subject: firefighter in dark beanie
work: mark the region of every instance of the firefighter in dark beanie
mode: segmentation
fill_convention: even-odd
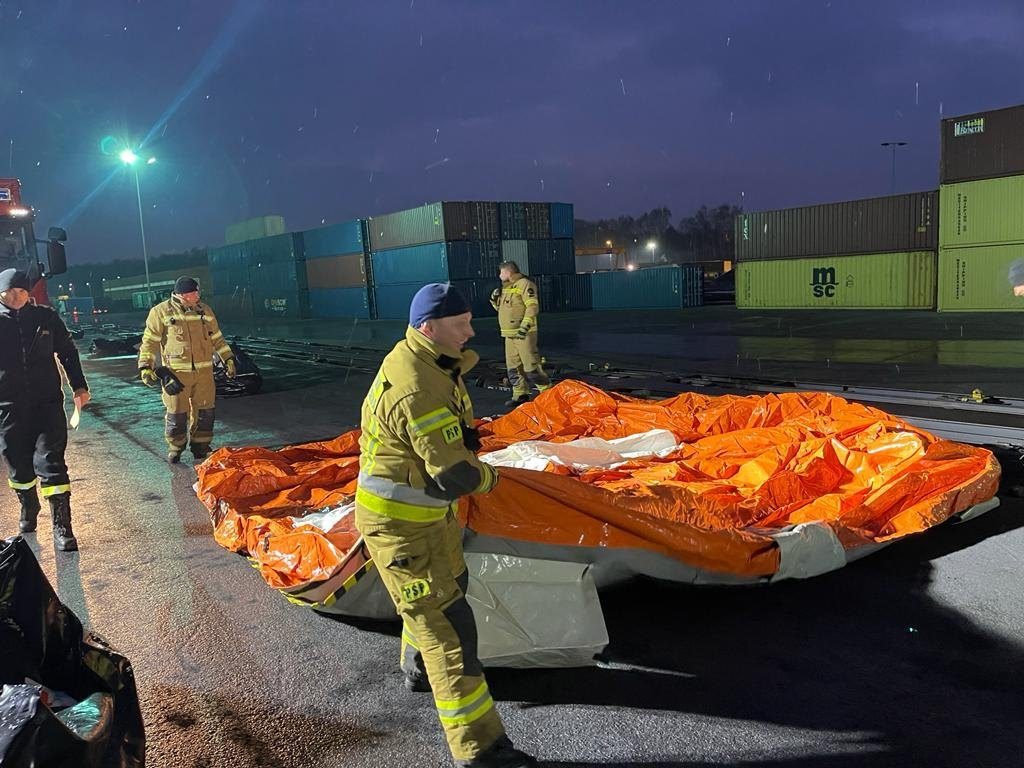
[[[214,430],[216,389],[213,371],[213,356],[218,355],[224,363],[227,376],[233,379],[236,372],[234,356],[219,327],[217,319],[212,309],[200,301],[200,285],[194,277],[182,276],[176,281],[172,296],[151,309],[147,318],[138,363],[140,379],[148,386],[155,386],[160,379],[154,364],[158,356],[180,385],[173,393],[163,386],[161,393],[165,409],[165,436],[168,446],[167,462],[177,464],[187,444],[197,462],[204,460],[209,453]]]
[[[83,408],[91,398],[82,369],[78,352],[65,325],[53,309],[30,302],[30,279],[25,272],[9,269],[0,273],[0,447],[7,469],[11,488],[16,492],[21,505],[20,532],[31,532],[36,529],[40,503],[36,490],[37,484],[51,507],[55,547],[64,551],[78,550],[77,542],[72,529],[70,499],[71,485],[65,460],[68,435],[61,376],[56,360],[60,361],[73,390],[76,407]]]

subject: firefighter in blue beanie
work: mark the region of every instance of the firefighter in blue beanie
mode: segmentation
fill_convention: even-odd
[[[476,623],[466,597],[468,578],[462,548],[462,531],[455,512],[461,495],[489,493],[499,481],[496,471],[476,457],[478,447],[471,402],[462,377],[479,362],[479,355],[463,348],[473,336],[471,306],[450,283],[425,285],[412,299],[406,335],[386,357],[361,408],[360,469],[356,499],[355,522],[403,622],[401,664],[410,691],[431,691],[455,764],[472,768],[532,768],[537,762],[511,745],[497,712],[477,656]]]

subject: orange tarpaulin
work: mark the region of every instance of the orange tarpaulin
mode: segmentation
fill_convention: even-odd
[[[823,393],[710,397],[692,393],[654,402],[609,393],[575,381],[565,381],[507,415],[481,425],[484,455],[533,441],[568,444],[583,438],[620,439],[659,429],[671,432],[670,449],[608,466],[586,466],[556,457],[541,471],[501,467],[502,480],[493,493],[464,500],[459,511],[468,527],[479,534],[561,547],[636,548],[668,556],[702,571],[745,577],[769,577],[779,569],[780,553],[773,535],[800,523],[825,523],[847,551],[920,532],[995,496],[1000,468],[989,450],[944,441],[882,411]],[[331,441],[273,451],[257,448],[221,449],[199,468],[199,496],[213,512],[217,542],[230,549],[251,554],[269,584],[283,589],[329,578],[358,538],[348,515],[321,527],[302,523],[307,512],[350,502],[358,471],[358,430]]]

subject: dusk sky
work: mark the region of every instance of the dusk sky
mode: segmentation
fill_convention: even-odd
[[[150,253],[222,243],[226,225],[252,216],[281,214],[291,230],[396,210],[440,199],[555,200],[575,203],[577,218],[597,218],[669,206],[675,222],[701,204],[734,203],[750,210],[889,194],[891,157],[878,143],[892,139],[910,142],[898,155],[897,192],[937,186],[939,118],[1024,102],[1024,3],[994,1],[766,0],[762,2],[439,0],[176,2],[172,0],[1,0],[0,11],[3,75],[0,79],[0,175],[20,176],[42,231],[51,224],[67,226],[71,263],[140,256],[134,181],[119,165],[110,135],[159,158],[140,173]]]

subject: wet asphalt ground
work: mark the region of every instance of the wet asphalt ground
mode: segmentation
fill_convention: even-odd
[[[747,766],[849,768],[864,766],[1008,766],[1024,764],[1024,576],[1024,503],[1006,495],[1000,508],[980,518],[903,542],[837,572],[810,581],[741,589],[696,589],[643,581],[603,594],[613,669],[489,671],[490,684],[513,741],[549,766]],[[160,397],[135,381],[133,358],[86,361],[95,400],[68,448],[79,553],[56,553],[47,527],[28,537],[59,594],[88,627],[104,635],[133,661],[146,723],[149,766],[393,767],[450,765],[429,695],[407,693],[400,685],[397,626],[339,622],[290,604],[268,587],[244,558],[222,550],[212,540],[209,516],[193,494],[194,469],[165,465]],[[266,380],[264,394],[219,402],[217,445],[280,444],[331,436],[353,426],[372,374],[310,363],[259,358]],[[686,353],[686,320],[655,314],[628,326],[613,318],[550,319],[547,355],[610,356],[647,368],[665,361],[704,369],[733,362],[730,338],[781,338],[782,323],[768,336],[746,333],[743,323]],[[985,342],[1017,342],[967,365],[907,362],[923,380],[965,387],[975,372],[1010,393],[1022,383],[1008,375],[1021,328],[994,321]],[[472,391],[478,414],[494,413],[506,395],[482,389]],[[1,506],[4,536],[17,530],[13,494]],[[853,376],[890,361],[846,361]],[[672,356],[656,355],[659,335],[677,339]],[[381,339],[401,331],[382,324],[369,333]],[[480,349],[493,352],[498,342],[481,333]],[[941,340],[919,340],[938,356]],[[603,334],[615,336],[604,350],[595,347]],[[748,330],[765,332],[765,319]],[[916,326],[904,319],[904,336]]]

